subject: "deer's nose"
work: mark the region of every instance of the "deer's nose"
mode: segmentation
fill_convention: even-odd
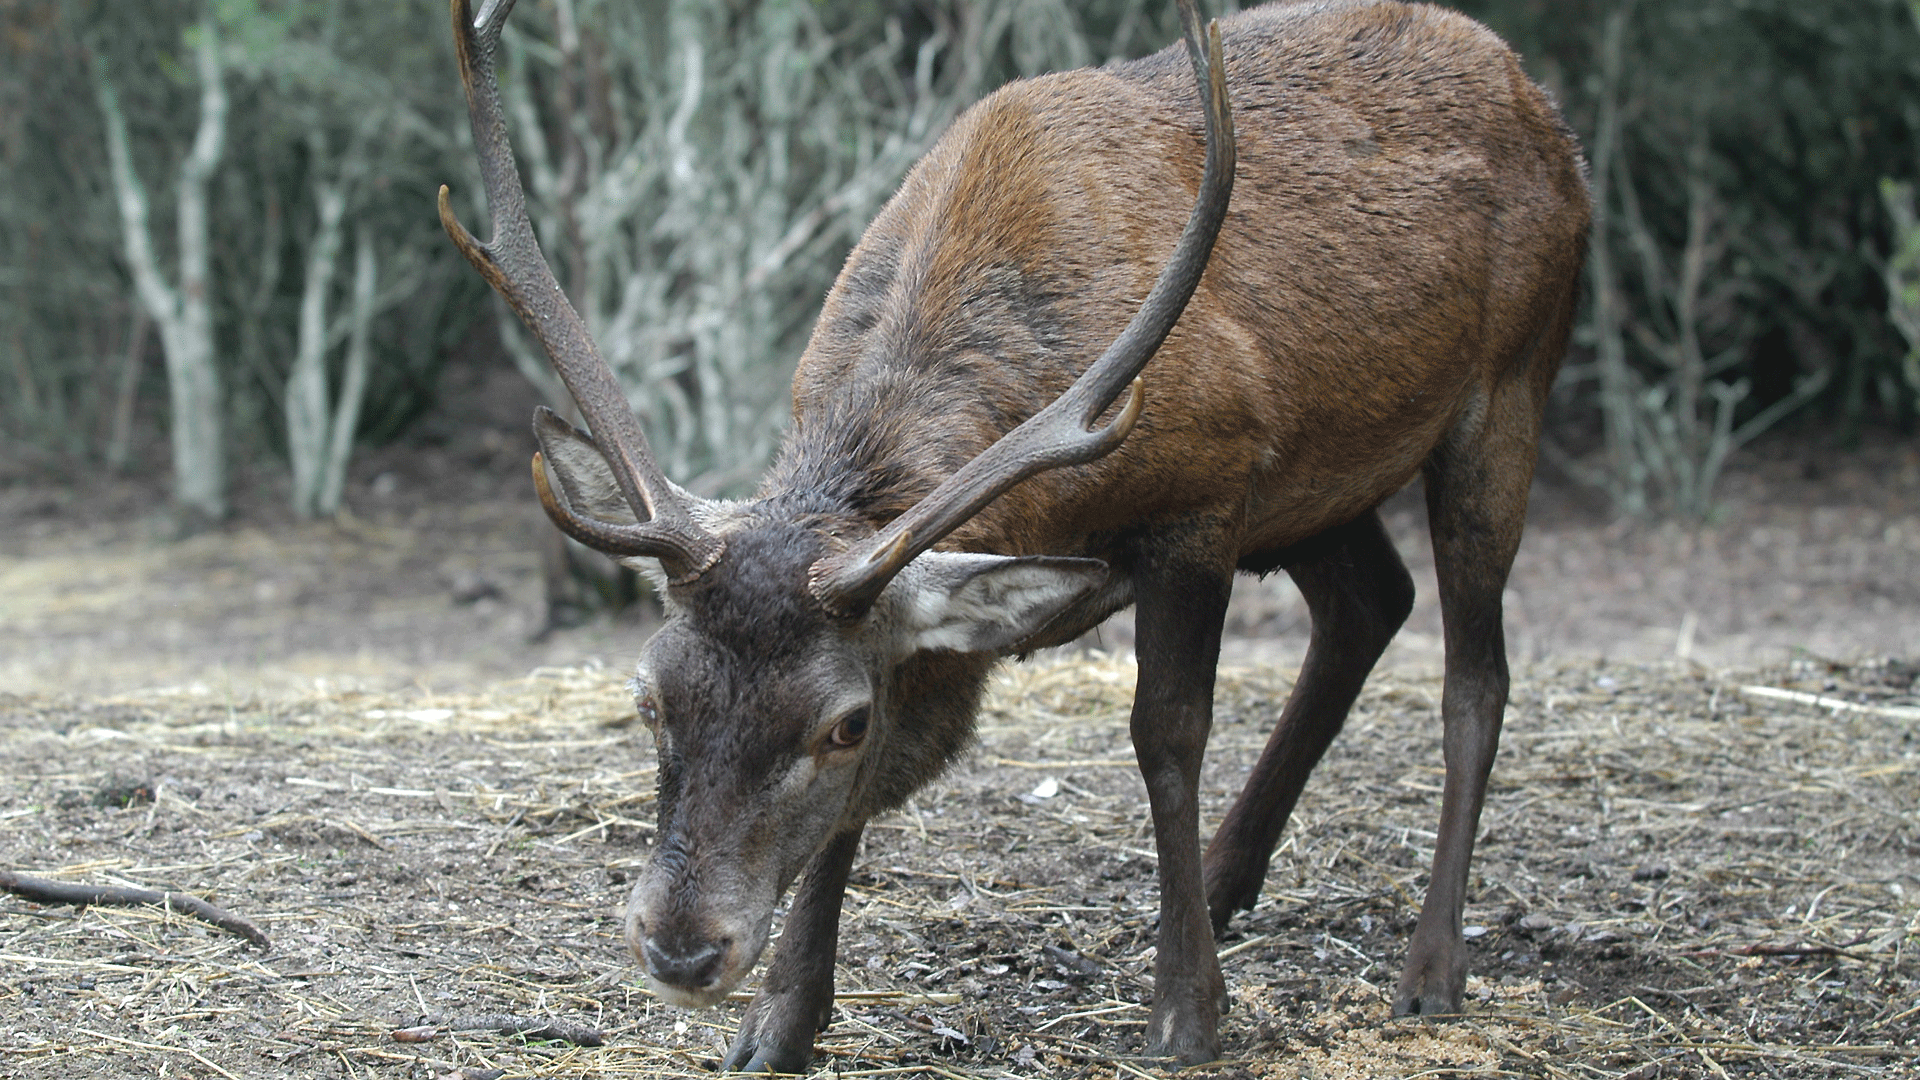
[[[718,972],[729,945],[727,940],[712,942],[696,940],[669,940],[648,936],[643,943],[644,960],[650,977],[672,986],[696,991],[711,984]]]

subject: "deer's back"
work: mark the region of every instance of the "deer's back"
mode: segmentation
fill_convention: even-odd
[[[1425,5],[1333,1],[1264,6],[1222,22],[1239,158],[1231,210],[1196,296],[1146,373],[1146,407],[1138,428],[1115,454],[1084,467],[1043,474],[1015,487],[952,539],[974,550],[1093,552],[1085,537],[1210,506],[1257,506],[1249,532],[1290,542],[1357,514],[1405,482],[1442,435],[1500,379],[1530,379],[1543,395],[1559,358],[1526,360],[1546,316],[1569,296],[1583,253],[1588,211],[1577,149],[1553,107],[1498,38],[1467,18]],[[1205,149],[1200,110],[1185,56],[1177,47],[1132,63],[1014,83],[972,107],[915,168],[848,259],[795,376],[795,430],[769,483],[824,491],[879,521],[889,518],[1068,385],[1123,328],[1174,244],[1198,186]]]

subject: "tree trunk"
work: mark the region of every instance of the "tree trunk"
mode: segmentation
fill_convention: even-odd
[[[377,268],[374,242],[369,229],[362,225],[356,236],[356,264],[349,339],[341,385],[332,420],[332,430],[316,508],[324,516],[334,516],[340,507],[346,472],[368,379],[370,326],[376,310]]]
[[[328,339],[327,301],[332,285],[340,247],[346,196],[342,184],[316,183],[319,223],[311,244],[304,282],[294,361],[286,383],[285,402],[288,450],[292,474],[291,506],[299,517],[310,518],[322,513],[320,505],[327,453],[330,406],[326,358]]]
[[[144,365],[147,338],[151,327],[151,316],[141,307],[134,318],[130,329],[114,402],[110,432],[104,455],[104,462],[109,473],[117,475],[124,470],[131,448],[134,418],[141,369]]]
[[[170,430],[177,502],[186,512],[210,520],[224,519],[227,509],[220,380],[215,361],[208,269],[209,263],[207,188],[222,154],[228,105],[213,19],[206,17],[199,26],[196,55],[201,91],[200,124],[191,150],[180,164],[177,193],[178,287],[165,281],[152,245],[147,195],[132,164],[125,118],[103,62],[96,56],[96,91],[106,123],[111,172],[122,221],[125,253],[140,302],[158,327],[165,355],[171,403]]]

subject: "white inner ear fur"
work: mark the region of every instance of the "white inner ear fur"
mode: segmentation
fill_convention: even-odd
[[[668,595],[669,578],[658,559],[647,556],[627,556],[617,557],[609,556],[618,564],[640,575],[647,583],[651,591],[665,603]]]
[[[627,502],[607,463],[596,447],[575,435],[540,431],[542,450],[549,468],[558,479],[575,513],[610,523],[630,524],[638,520]]]
[[[1036,634],[1065,609],[1097,588],[1107,577],[1106,565],[1096,560],[1047,557],[1016,557],[929,551],[916,558],[897,579],[904,627],[903,653],[941,649],[968,652],[1004,652]]]

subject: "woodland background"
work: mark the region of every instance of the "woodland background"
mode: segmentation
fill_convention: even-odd
[[[329,516],[341,507],[354,452],[406,438],[435,408],[443,367],[503,352],[549,402],[559,394],[539,355],[440,233],[432,198],[445,181],[468,220],[484,220],[443,8],[423,0],[0,0],[0,454],[42,481],[122,473],[169,486],[182,530],[231,514],[233,476],[280,486],[297,515]],[[1588,148],[1598,211],[1583,316],[1557,395],[1546,457],[1629,515],[1708,519],[1726,459],[1761,431],[1794,429],[1809,453],[1851,446],[1877,430],[1911,435],[1920,403],[1920,0],[1475,0],[1454,5],[1502,32],[1557,97]],[[705,494],[744,492],[770,454],[785,419],[787,378],[841,257],[910,162],[969,101],[1012,77],[1140,55],[1177,37],[1171,5],[1130,0],[524,0],[508,33],[503,79],[539,228],[560,276],[628,388],[668,472]]]

